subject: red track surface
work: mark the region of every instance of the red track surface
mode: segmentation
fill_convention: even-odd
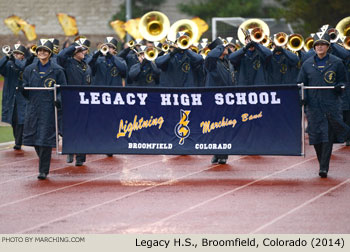
[[[111,159],[104,155],[88,155],[85,166],[77,167],[65,163],[65,156],[53,156],[50,175],[46,181],[37,181],[38,159],[32,147],[24,147],[22,151],[13,151],[10,146],[0,151],[0,233],[53,233],[57,234],[92,233],[167,233],[175,234],[196,233],[216,234],[241,233],[350,233],[350,147],[335,144],[328,179],[321,179],[318,175],[318,164],[312,146],[306,146],[307,157],[260,156],[230,156],[228,165],[210,165],[210,156],[169,156],[115,155]]]

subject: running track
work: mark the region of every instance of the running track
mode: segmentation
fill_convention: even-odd
[[[43,233],[48,234],[124,234],[128,233],[189,234],[232,234],[276,233],[313,234],[350,233],[350,148],[336,143],[334,147],[328,179],[321,179],[318,175],[318,163],[312,146],[306,146],[306,157],[266,156],[230,156],[227,165],[210,165],[211,156],[115,155],[111,158],[104,155],[88,155],[84,166],[76,167],[65,163],[65,156],[58,156],[53,153],[50,173],[46,181],[36,180],[38,160],[33,148],[25,147],[20,151],[14,151],[11,146],[2,147],[0,151],[0,233],[7,234]]]

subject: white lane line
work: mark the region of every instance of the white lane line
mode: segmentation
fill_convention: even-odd
[[[177,217],[190,211],[205,205],[223,197],[243,189],[247,187],[262,181],[266,179],[291,169],[297,166],[305,163],[317,158],[314,156],[303,161],[290,166],[265,176],[259,179],[257,179],[246,184],[226,192],[209,199],[199,203],[181,211],[161,219],[153,223],[145,225],[145,227],[150,227],[154,226],[161,225],[165,222],[173,218]],[[334,150],[332,151],[337,151],[343,148],[344,148],[344,146]]]
[[[161,224],[164,222],[188,212],[204,205],[228,195],[245,188],[256,183],[278,174],[288,170],[294,168],[294,167],[307,162],[313,159],[315,159],[315,157],[313,157],[288,167],[282,170],[277,171],[273,173],[252,181],[246,184],[216,196],[192,206],[177,213],[168,216],[156,222],[149,224],[151,226]]]
[[[337,189],[345,184],[350,182],[350,178],[346,180],[335,186],[320,194],[316,196],[296,207],[279,216],[278,217],[263,225],[251,232],[249,233],[252,234],[256,233],[258,232],[273,224],[289,215],[299,210],[304,207],[320,198],[329,193]]]
[[[52,190],[37,194],[24,198],[9,202],[0,205],[0,208],[6,207],[12,205],[28,200],[35,198],[52,193],[64,190],[72,187],[77,186],[84,184],[101,179],[115,175],[116,175],[122,172],[120,171],[112,173],[102,176],[87,180],[77,183],[72,184],[68,186],[66,186]],[[148,163],[144,164],[134,167],[129,170],[130,171],[146,166],[154,164],[160,162],[162,162],[162,160],[157,160],[159,161],[155,161]]]
[[[82,209],[60,217],[54,219],[37,225],[21,231],[15,233],[20,234],[26,233],[28,232],[53,223],[74,216],[105,205],[124,199],[143,192],[162,186],[173,183],[179,180],[202,172],[208,170],[212,169],[216,166],[220,165],[215,165],[215,166],[211,166],[205,169],[190,173],[177,178],[172,179],[155,185],[138,190],[110,200]],[[245,158],[247,156],[241,156],[231,161],[230,162],[238,160],[242,158]],[[168,159],[168,160],[176,157],[177,156]]]

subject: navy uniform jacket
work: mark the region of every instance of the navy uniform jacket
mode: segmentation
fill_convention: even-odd
[[[308,122],[309,143],[312,145],[321,143],[328,142],[328,120],[331,125],[336,137],[335,142],[344,142],[346,135],[350,133],[350,128],[344,124],[341,109],[341,100],[340,95],[336,93],[333,89],[313,89],[309,90],[305,90],[306,111]],[[305,86],[333,86],[344,85],[346,80],[344,64],[338,57],[328,54],[329,58],[323,70],[319,70],[315,62],[317,56],[311,57],[304,62],[298,77],[298,83],[304,83]]]
[[[126,84],[129,86],[158,86],[159,84],[160,69],[154,64],[156,63],[144,59],[142,64],[139,62],[131,66],[129,73],[129,77],[131,81],[131,83]]]
[[[19,124],[24,124],[24,120],[26,107],[26,101],[21,93],[16,90],[17,87],[22,86],[22,79],[23,71],[25,66],[26,60],[21,61],[19,60],[9,60],[6,56],[0,59],[0,74],[4,76],[4,82],[2,102],[2,121],[12,124],[13,112],[16,103],[18,125]]]
[[[51,63],[52,62],[56,64],[58,64],[57,60],[58,54],[56,54],[52,53],[51,59]]]
[[[274,51],[270,61],[267,64],[267,84],[297,84],[297,75],[295,74],[295,70],[299,61],[299,59],[297,55],[285,49],[282,49],[282,53],[278,56],[275,51]]]
[[[128,53],[125,58],[126,58],[127,70],[127,75],[128,75],[126,79],[127,84],[131,85],[132,81],[129,76],[129,73],[132,66],[140,62],[139,61],[137,54],[134,50],[129,50],[123,49],[129,52]]]
[[[206,83],[206,73],[204,65],[204,63],[202,63],[195,67],[194,72],[194,79],[195,87],[204,87]]]
[[[350,52],[341,46],[335,43],[331,43],[330,49],[329,52],[330,53],[334,55],[343,60],[348,72],[350,71],[348,63],[348,59],[350,56]],[[342,109],[345,110],[350,110],[350,85],[348,84],[347,83],[345,91],[342,96]],[[304,60],[315,55],[316,55],[314,49],[310,49],[306,55],[305,54]],[[350,74],[349,76],[348,74],[347,79],[349,82],[350,78],[349,80]]]
[[[23,145],[34,146],[56,147],[55,124],[54,101],[54,95],[53,91],[40,90],[30,91],[25,91],[28,102],[24,124],[23,141]],[[24,69],[23,80],[23,87],[53,87],[53,84],[66,85],[66,80],[63,68],[56,64],[51,62],[48,70],[41,79],[38,66],[39,62],[38,60]]]
[[[258,85],[266,85],[266,67],[268,60],[270,60],[272,53],[269,49],[260,44],[255,43],[255,49],[252,55],[250,57],[247,49],[242,47],[240,50],[234,52],[229,55],[229,59],[234,66],[238,73],[237,79],[237,83],[239,86]]]
[[[67,84],[68,85],[90,85],[91,83],[91,71],[90,66],[86,63],[84,58],[81,62],[80,62],[74,59],[73,56],[75,49],[75,47],[76,46],[72,45],[62,50],[58,55],[57,60],[58,64],[64,68],[66,76]]]
[[[206,57],[204,62],[206,73],[206,86],[234,86],[234,71],[232,65],[227,58],[222,59],[224,60],[219,59],[225,49],[223,45],[217,45],[214,49],[210,51]]]
[[[346,70],[347,76],[347,83],[343,97],[343,107],[342,105],[343,110],[350,110],[350,56],[348,56],[345,60],[344,62]],[[347,52],[350,54],[350,51]]]
[[[98,58],[94,58],[89,62],[94,78],[94,85],[109,86],[122,86],[122,78],[125,78],[127,73],[127,66],[125,62],[122,58],[115,56],[110,55],[104,56],[99,56]]]
[[[333,44],[332,42],[331,47],[331,54],[332,54],[342,59],[345,66],[347,79],[346,84],[345,92],[343,92],[342,99],[342,109],[345,110],[350,110],[350,82],[349,84],[350,78],[350,64],[349,66],[350,58],[350,52],[341,46],[337,44]]]
[[[195,83],[196,79],[194,75],[194,71],[199,69],[199,65],[201,65],[203,61],[203,57],[188,49],[181,52],[177,52],[173,55],[172,53],[168,53],[162,56],[157,57],[155,61],[156,65],[161,69],[160,82],[160,86],[165,87],[194,87],[199,85]]]

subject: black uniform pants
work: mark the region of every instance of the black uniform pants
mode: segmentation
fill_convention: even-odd
[[[52,147],[40,146],[34,146],[35,148],[35,150],[39,158],[39,173],[42,173],[49,174],[50,165],[51,157]]]
[[[346,125],[350,126],[350,110],[343,110],[343,120],[346,124]]]
[[[320,170],[328,172],[329,168],[330,158],[331,158],[332,150],[334,139],[334,133],[328,121],[328,142],[321,143],[313,145],[316,152],[320,167]]]
[[[226,154],[215,154],[214,157],[218,159],[228,159],[228,155]]]
[[[85,162],[86,160],[86,154],[76,154],[76,161],[78,161]]]
[[[16,102],[13,110],[12,123],[13,134],[15,139],[15,145],[21,146],[22,144],[22,139],[24,124],[18,124],[18,120],[17,109]]]

